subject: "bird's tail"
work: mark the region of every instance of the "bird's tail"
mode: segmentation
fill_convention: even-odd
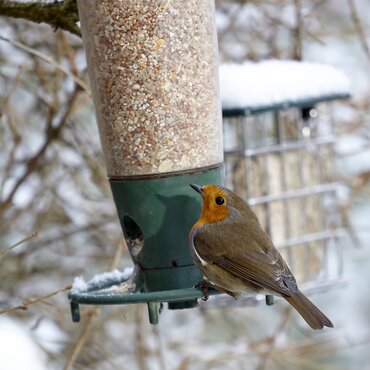
[[[311,328],[315,330],[321,329],[325,326],[333,328],[334,326],[330,319],[323,314],[300,290],[292,296],[283,296],[298,312]]]

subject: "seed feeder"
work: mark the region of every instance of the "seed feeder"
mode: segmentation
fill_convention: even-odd
[[[188,232],[199,215],[200,201],[188,183],[221,183],[223,156],[221,114],[218,84],[217,46],[213,0],[163,1],[128,0],[85,1],[79,0],[78,5],[82,33],[100,136],[110,183],[120,222],[134,265],[134,271],[130,279],[135,283],[136,289],[129,293],[116,293],[92,286],[85,292],[71,292],[70,297],[73,321],[79,321],[79,304],[113,304],[148,303],[150,322],[158,323],[157,302],[168,302],[170,309],[194,307],[203,292],[192,287],[202,279],[191,258],[188,243]],[[121,282],[111,281],[107,287]]]

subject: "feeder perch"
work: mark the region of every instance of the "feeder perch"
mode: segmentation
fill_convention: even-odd
[[[84,1],[78,0],[81,28],[99,131],[110,183],[120,222],[135,268],[131,280],[135,281],[136,291],[126,294],[115,294],[105,288],[90,286],[86,292],[71,292],[70,297],[73,321],[79,321],[79,304],[114,304],[147,303],[151,323],[158,323],[158,302],[168,302],[170,309],[194,307],[203,291],[193,288],[202,278],[192,261],[188,244],[188,232],[199,216],[200,201],[188,183],[208,183],[221,184],[223,156],[221,114],[218,81],[217,44],[213,0],[163,1],[129,0]],[[112,281],[111,285],[119,284],[123,281]]]

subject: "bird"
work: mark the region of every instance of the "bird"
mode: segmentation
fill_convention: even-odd
[[[315,306],[299,289],[296,280],[284,259],[267,234],[261,227],[257,217],[244,199],[225,187],[210,184],[202,186],[190,184],[193,189],[201,195],[203,201],[200,217],[190,230],[189,237],[190,251],[195,264],[200,270],[205,279],[196,286],[204,289],[204,300],[208,299],[208,288],[210,287],[227,294],[238,299],[242,293],[270,294],[280,296],[293,306],[312,329],[317,330],[327,327],[333,328],[334,326],[330,319]]]

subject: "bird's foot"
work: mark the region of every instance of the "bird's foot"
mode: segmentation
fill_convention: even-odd
[[[207,301],[209,297],[209,288],[214,286],[212,284],[205,280],[202,280],[194,286],[194,288],[198,288],[203,290],[203,295],[202,299],[203,301]]]
[[[229,295],[233,297],[233,298],[237,300],[240,296],[240,293],[231,291],[217,285],[211,282],[206,280],[203,280],[194,286],[195,288],[199,288],[203,290],[203,295],[202,299],[203,301],[207,301],[209,297],[209,290],[210,288]]]

